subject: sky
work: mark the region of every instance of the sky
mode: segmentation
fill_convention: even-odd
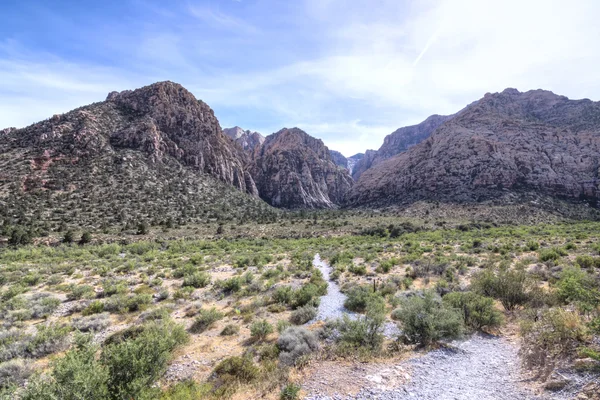
[[[267,134],[295,125],[346,156],[380,147],[386,135],[403,126],[419,123],[431,114],[452,114],[485,94],[513,87],[523,91],[540,88],[573,98],[600,99],[600,1],[594,0],[173,0],[1,0],[0,5],[0,127],[21,127],[93,102],[103,101],[109,92],[131,89],[166,80],[178,82],[211,106],[223,127],[236,126]]]

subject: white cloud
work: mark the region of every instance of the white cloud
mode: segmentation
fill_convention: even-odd
[[[500,2],[481,0],[415,0],[407,2],[394,0],[304,0],[304,8],[294,6],[294,23],[277,28],[277,21],[290,21],[290,15],[272,15],[273,26],[264,26],[247,16],[232,15],[225,9],[191,5],[184,11],[194,20],[176,28],[154,23],[152,32],[145,32],[132,55],[133,65],[108,68],[90,63],[69,62],[47,54],[21,56],[0,43],[0,103],[0,126],[21,125],[94,101],[102,100],[108,91],[125,89],[164,79],[177,80],[214,108],[219,119],[267,134],[284,126],[298,126],[323,139],[327,145],[348,155],[369,148],[378,148],[385,135],[400,127],[418,122],[435,113],[446,114],[455,112],[488,92],[514,87],[523,90],[543,88],[574,98],[600,99],[600,46],[597,42],[600,32],[596,19],[600,12],[600,3],[594,0],[507,0]],[[281,54],[293,54],[293,58],[277,57],[284,38],[297,46]],[[257,115],[270,115],[271,122],[257,122]],[[255,6],[263,5],[263,14],[271,9],[268,2],[257,2]],[[274,53],[268,62],[261,45]],[[233,116],[243,115],[242,120],[234,121]],[[305,44],[309,37],[318,39]]]

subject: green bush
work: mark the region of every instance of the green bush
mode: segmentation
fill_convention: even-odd
[[[65,326],[54,324],[47,325],[38,325],[37,332],[31,341],[27,344],[27,352],[33,357],[42,357],[63,350],[68,346],[67,341],[67,337],[71,330],[69,326]]]
[[[568,255],[565,250],[558,248],[551,248],[549,249],[543,249],[539,251],[538,256],[540,262],[555,261],[559,259],[564,256]]]
[[[471,283],[473,291],[484,296],[495,298],[499,300],[507,311],[511,311],[531,300],[535,284],[524,270],[500,270],[496,272],[490,269],[488,269],[474,275]]]
[[[191,333],[200,333],[205,331],[211,327],[215,322],[223,318],[224,315],[218,311],[214,308],[200,310],[190,329]]]
[[[220,287],[224,292],[231,293],[237,292],[242,289],[243,282],[241,277],[237,276],[236,276],[226,280],[218,282],[218,287]]]
[[[371,286],[357,286],[350,289],[347,294],[347,298],[344,303],[344,307],[351,311],[360,312],[364,312],[366,309],[369,302],[376,298],[381,297],[379,293],[373,292]]]
[[[458,337],[462,334],[464,327],[461,313],[454,309],[447,307],[430,292],[426,292],[424,297],[415,296],[407,299],[402,302],[400,309],[394,312],[394,318],[400,321],[404,337],[407,342],[426,346],[443,339],[453,339]]]
[[[62,357],[50,364],[51,370],[49,376],[35,378],[27,387],[22,396],[23,400],[57,399],[66,400],[105,400],[110,399],[107,384],[109,377],[108,369],[95,356],[98,349],[90,341],[79,337],[76,347],[68,352]]]
[[[223,384],[231,384],[236,382],[245,383],[250,383],[258,379],[260,373],[259,369],[249,357],[243,357],[235,356],[224,359],[216,366],[214,373]]]
[[[78,300],[84,298],[91,298],[95,295],[93,287],[86,285],[70,285],[70,291],[67,295],[67,300]]]
[[[379,351],[383,342],[383,328],[385,320],[385,301],[379,296],[373,296],[368,299],[365,309],[366,314],[355,319],[350,318],[348,315],[344,315],[343,319],[336,324],[340,334],[338,341],[343,344],[352,348],[364,348],[370,351]]]
[[[251,338],[255,340],[264,340],[270,334],[274,331],[273,327],[268,321],[264,320],[260,320],[252,323],[250,328],[251,334]]]
[[[296,325],[302,325],[312,320],[316,317],[317,313],[317,309],[311,305],[307,305],[297,309],[293,311],[290,317],[290,322]]]
[[[227,324],[223,329],[220,334],[222,336],[231,336],[235,335],[239,333],[240,329],[238,325],[231,324]]]
[[[582,270],[578,267],[565,268],[561,273],[560,278],[556,284],[558,298],[566,304],[576,304],[582,311],[592,311],[600,305],[600,291],[596,282],[593,276]]]
[[[321,292],[318,286],[310,283],[304,285],[299,289],[293,292],[291,303],[291,305],[294,309],[308,305],[318,306],[320,299]]]
[[[205,272],[196,272],[192,274],[184,276],[182,286],[186,287],[203,288],[209,285],[211,281],[210,275]]]
[[[280,396],[280,400],[294,400],[298,399],[299,393],[301,389],[302,388],[298,385],[294,384],[288,384],[283,388]]]
[[[472,292],[455,292],[447,294],[443,299],[443,302],[452,308],[458,309],[462,312],[465,325],[471,329],[476,330],[480,330],[485,327],[492,328],[499,326],[503,320],[503,315],[494,306],[494,302],[492,298],[482,296]]]
[[[104,310],[104,304],[101,300],[98,300],[91,302],[86,308],[82,310],[82,315],[85,316],[102,313]]]
[[[107,368],[109,372],[109,376],[107,384],[111,399],[124,399],[137,398],[148,388],[164,373],[173,350],[186,342],[189,338],[183,327],[175,324],[170,321],[160,321],[150,323],[134,338],[110,345],[104,348],[101,358],[102,362]]]

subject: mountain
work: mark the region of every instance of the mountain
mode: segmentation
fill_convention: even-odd
[[[348,158],[347,159],[347,166],[349,171],[352,176],[353,174],[357,164],[362,160],[365,155],[364,153],[358,153]]]
[[[363,173],[370,168],[398,154],[406,151],[426,139],[443,123],[454,116],[432,115],[420,124],[404,127],[399,129],[384,138],[384,142],[380,148],[374,153],[369,153],[368,157],[363,158],[361,162],[357,163],[357,167],[353,174],[353,179],[358,180]]]
[[[536,90],[522,93],[515,89],[507,89],[500,93],[488,94],[439,126],[429,138],[408,150],[372,167],[361,176],[348,198],[348,205],[380,205],[411,202],[424,199],[452,202],[472,202],[503,197],[509,194],[525,193],[571,199],[585,199],[596,205],[599,196],[600,134],[600,103],[587,100],[571,100],[548,91]]]
[[[352,170],[352,177],[356,182],[362,175],[365,172],[373,165],[373,162],[377,155],[377,151],[369,149],[364,154],[360,159],[356,161]]]
[[[333,161],[328,149],[321,140],[312,137],[298,128],[289,129],[285,128],[278,132],[268,136],[262,146],[256,149],[253,158],[253,165],[251,170],[261,197],[271,205],[290,209],[299,208],[331,208],[335,207],[343,202],[353,183],[352,179],[346,169],[340,168]]]
[[[258,197],[258,192],[252,177],[246,168],[250,158],[221,132],[220,125],[211,108],[181,86],[171,82],[161,82],[132,91],[110,93],[106,101],[83,107],[22,129],[3,130],[0,136],[0,217],[12,223],[24,224],[28,221],[75,222],[82,226],[114,225],[133,220],[162,220],[168,217],[199,220],[210,218],[231,218],[237,215],[265,215],[275,213],[266,204],[242,192]]]
[[[264,136],[257,132],[252,132],[249,130],[244,130],[237,126],[236,127],[223,129],[223,133],[231,138],[242,147],[245,151],[253,152],[255,148],[262,145],[265,140]]]
[[[334,150],[329,150],[330,155],[333,162],[340,167],[347,169],[348,169],[348,161],[345,156],[339,152]]]

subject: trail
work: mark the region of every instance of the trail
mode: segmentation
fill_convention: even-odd
[[[432,351],[421,357],[399,363],[396,367],[408,371],[409,379],[404,383],[392,389],[381,389],[382,385],[368,383],[368,378],[363,388],[357,395],[351,396],[342,393],[334,396],[329,396],[313,393],[308,395],[308,400],[365,400],[370,399],[393,400],[414,399],[423,400],[508,400],[516,399],[533,400],[551,399],[553,397],[541,397],[532,393],[524,386],[518,354],[518,346],[501,337],[486,335],[475,335],[467,339],[454,342],[449,347]],[[328,294],[322,297],[315,321],[338,318],[345,314],[357,317],[343,307],[346,296],[341,292],[337,283],[330,280],[331,267],[316,254],[313,265],[321,271],[328,284]],[[388,323],[385,330],[386,336],[391,337],[398,331],[394,323]],[[384,373],[380,378],[374,380],[387,379]]]

